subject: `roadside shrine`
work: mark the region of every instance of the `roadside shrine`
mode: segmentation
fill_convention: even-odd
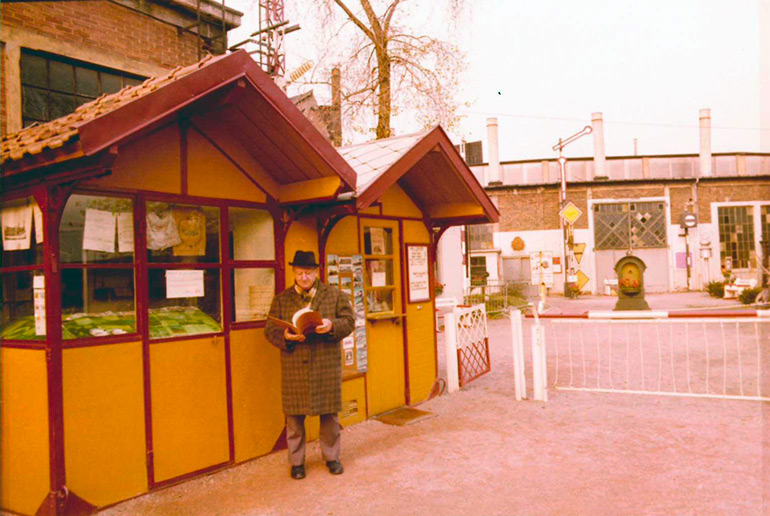
[[[82,514],[179,481],[267,454],[282,444],[284,421],[281,408],[279,351],[263,338],[264,321],[273,294],[294,283],[287,263],[297,249],[312,250],[320,255],[323,278],[351,294],[357,316],[357,330],[343,345],[343,426],[385,411],[427,399],[437,375],[433,275],[435,244],[443,230],[454,224],[496,222],[499,214],[441,129],[335,150],[244,51],[205,60],[99,99],[62,118],[7,136],[2,143],[2,317],[0,321],[0,498],[3,508],[22,514]],[[308,422],[311,437],[317,432],[317,418]]]

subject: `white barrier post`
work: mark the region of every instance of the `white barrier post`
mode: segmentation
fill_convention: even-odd
[[[546,355],[545,350],[545,328],[543,328],[538,319],[532,329],[532,357],[533,381],[534,399],[537,401],[547,401],[547,389],[546,366],[545,359]]]
[[[457,334],[458,330],[454,311],[444,314],[445,330],[445,354],[447,373],[447,392],[451,393],[459,390],[459,373],[457,355]]]
[[[521,400],[526,397],[526,383],[523,346],[522,313],[516,308],[511,308],[510,311],[512,340],[513,354],[514,379],[515,397],[517,401]]]

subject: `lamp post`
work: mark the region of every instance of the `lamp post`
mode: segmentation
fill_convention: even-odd
[[[592,133],[592,126],[585,126],[582,130],[574,134],[563,140],[560,138],[558,143],[551,148],[559,152],[559,156],[558,160],[560,173],[560,209],[562,209],[567,205],[566,191],[567,185],[566,168],[567,158],[563,156],[563,149],[569,144],[584,136]],[[564,293],[565,297],[572,297],[569,278],[573,271],[571,264],[569,249],[572,247],[571,231],[567,231],[572,227],[567,225],[562,217],[559,217],[563,241],[563,263],[564,285]]]

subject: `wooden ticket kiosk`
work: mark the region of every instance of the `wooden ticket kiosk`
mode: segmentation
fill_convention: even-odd
[[[335,255],[337,283],[350,292],[361,321],[341,356],[345,369],[342,422],[347,425],[394,407],[426,399],[436,378],[431,259],[436,238],[449,224],[496,221],[497,213],[440,128],[420,136],[362,183],[362,164],[334,149],[247,54],[242,51],[201,62],[86,104],[70,115],[5,137],[2,144],[2,304],[0,327],[0,502],[3,508],[21,514],[83,514],[154,489],[269,453],[280,445],[284,424],[280,398],[280,354],[264,337],[265,318],[273,294],[294,282],[287,262],[297,249],[312,250],[322,256],[324,278],[331,281],[330,257]],[[422,198],[418,183],[439,173],[464,194],[463,203]],[[412,282],[413,291],[428,285],[429,296],[409,297],[407,256],[411,249],[427,249],[429,259],[412,265],[429,271]]]

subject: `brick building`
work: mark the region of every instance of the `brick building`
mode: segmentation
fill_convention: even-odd
[[[724,268],[731,268],[734,277],[761,280],[762,241],[770,242],[770,153],[710,153],[710,129],[707,124],[701,128],[701,153],[697,154],[605,157],[602,148],[591,158],[571,158],[566,163],[566,199],[582,212],[573,225],[574,254],[565,247],[560,215],[560,167],[557,159],[502,162],[496,170],[493,161],[471,167],[501,213],[500,223],[493,225],[469,227],[470,264],[464,286],[483,281],[505,280],[527,282],[533,285],[543,278],[553,293],[564,292],[565,267],[588,278],[581,291],[599,294],[608,293],[615,278],[614,264],[629,251],[646,262],[645,287],[650,293],[703,288],[708,281],[721,279]],[[699,223],[685,235],[679,219],[686,213],[694,213]],[[536,263],[547,263],[549,272],[541,277]],[[440,273],[439,281],[451,281],[451,274]],[[701,117],[711,115],[704,109]]]
[[[149,1],[145,0],[67,1],[4,3],[0,12],[2,60],[2,81],[0,93],[0,130],[3,135],[14,133],[35,122],[43,122],[61,117],[83,104],[105,93],[112,93],[128,85],[134,85],[150,77],[165,75],[170,69],[198,61],[204,52],[222,54],[227,47],[226,32],[240,25],[242,13],[211,0],[196,0]]]

